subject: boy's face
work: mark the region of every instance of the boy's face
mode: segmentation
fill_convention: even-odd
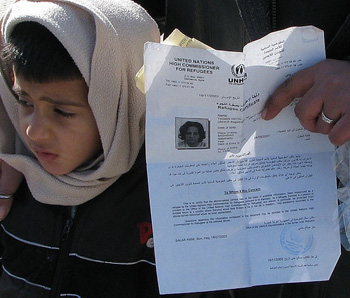
[[[93,157],[100,151],[102,147],[95,119],[87,100],[88,90],[84,80],[57,81],[48,83],[35,83],[25,80],[20,76],[14,75],[14,81],[13,90],[18,95],[19,122],[21,134],[26,144],[36,157],[44,169],[48,172],[54,175],[63,175],[72,171]]]

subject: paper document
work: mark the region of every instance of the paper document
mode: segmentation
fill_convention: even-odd
[[[161,294],[206,291],[246,287],[257,285],[293,282],[325,280],[329,278],[340,254],[337,208],[336,180],[332,158],[334,147],[324,135],[311,133],[303,128],[294,114],[295,100],[274,119],[270,121],[261,120],[260,114],[266,100],[276,87],[294,73],[325,58],[323,31],[309,26],[292,28],[273,33],[247,45],[242,53],[206,49],[186,48],[149,42],[145,46],[145,87],[147,103],[146,136],[147,163],[158,281]]]

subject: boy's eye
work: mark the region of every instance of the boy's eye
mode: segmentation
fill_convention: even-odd
[[[76,115],[73,113],[67,112],[63,110],[58,108],[54,108],[55,113],[56,113],[64,117],[73,117]]]
[[[24,107],[32,107],[33,105],[29,102],[26,100],[22,98],[18,98],[17,101],[18,104]]]
[[[75,116],[75,114],[70,112],[67,112],[59,108],[54,108],[53,111],[59,115],[65,117],[71,117]],[[22,98],[18,98],[17,101],[17,103],[21,106],[26,108],[33,107],[33,104],[32,104],[28,101],[27,100]]]

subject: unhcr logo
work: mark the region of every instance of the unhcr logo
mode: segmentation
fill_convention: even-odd
[[[232,65],[231,68],[231,72],[234,77],[230,78],[228,78],[228,83],[231,85],[242,85],[246,79],[247,78],[247,74],[245,71],[245,66],[242,64],[238,64],[240,65]]]

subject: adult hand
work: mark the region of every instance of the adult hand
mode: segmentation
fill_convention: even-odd
[[[296,104],[295,113],[303,127],[312,132],[327,134],[332,143],[339,146],[343,144],[350,139],[350,62],[346,61],[334,60],[326,59],[313,66],[302,70],[292,76],[276,89],[268,100],[262,113],[262,119],[269,120],[273,118],[295,98],[300,97],[300,101]],[[334,120],[331,124],[323,120],[321,116],[322,112],[330,119]]]
[[[6,163],[0,159],[0,195],[9,195],[15,193],[21,182],[23,178],[23,176],[21,173],[14,169]],[[13,202],[13,198],[8,199],[0,199],[0,220],[2,220],[6,217],[9,212]]]

